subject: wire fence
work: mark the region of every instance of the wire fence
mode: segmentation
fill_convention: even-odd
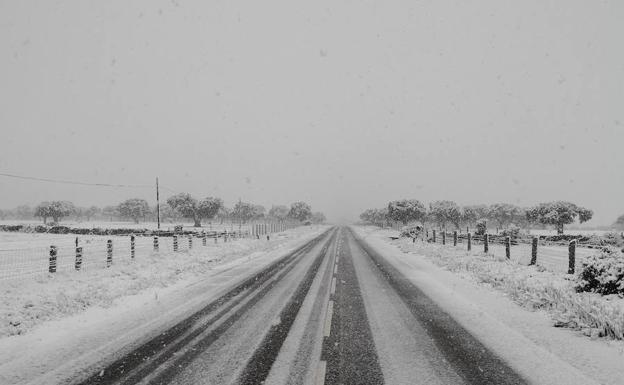
[[[468,250],[482,251],[500,258],[506,258],[525,265],[538,265],[550,271],[562,273],[573,273],[580,268],[584,259],[597,252],[596,247],[581,247],[576,240],[568,242],[561,242],[541,241],[538,237],[528,238],[516,238],[504,236],[488,235],[475,235],[468,233],[449,232],[430,230],[425,230],[421,236],[422,241],[444,245],[464,248]]]
[[[40,278],[60,272],[87,271],[107,268],[114,264],[131,262],[136,258],[151,256],[157,253],[184,252],[199,248],[210,249],[221,243],[235,241],[241,238],[268,239],[271,234],[282,232],[294,226],[288,224],[272,223],[256,223],[251,225],[248,231],[234,232],[225,231],[199,232],[191,234],[168,236],[100,236],[78,237],[71,235],[40,239],[31,238],[36,247],[12,248],[2,249],[0,243],[0,281],[13,280],[28,278]],[[50,246],[39,246],[47,240]]]

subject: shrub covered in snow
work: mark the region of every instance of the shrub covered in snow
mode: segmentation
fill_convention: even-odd
[[[518,237],[520,233],[520,228],[513,224],[508,227],[509,228],[504,229],[501,233],[502,236],[508,236],[514,239],[518,238]]]
[[[588,258],[582,263],[582,267],[577,279],[576,289],[580,292],[582,291],[595,292],[605,295],[612,294],[617,294],[624,295],[624,256],[619,252],[608,249],[604,249]]]
[[[602,240],[605,244],[613,246],[621,247],[624,246],[624,240],[623,236],[619,233],[615,232],[608,232],[603,235],[603,239]]]
[[[476,226],[475,235],[484,235],[487,230],[487,223],[485,219],[480,219],[476,222]]]
[[[414,238],[418,237],[422,234],[423,228],[422,226],[418,225],[411,225],[409,226],[405,226],[401,228],[400,237],[405,237]]]

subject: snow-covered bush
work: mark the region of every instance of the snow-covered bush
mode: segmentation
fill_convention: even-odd
[[[603,240],[604,244],[620,247],[624,245],[624,239],[620,233],[614,232],[608,232],[603,235]]]
[[[513,224],[508,227],[509,228],[504,229],[501,233],[502,236],[508,236],[514,239],[518,238],[520,232],[520,228],[517,226]]]
[[[401,228],[400,237],[404,237],[413,238],[419,237],[422,233],[423,229],[423,227],[419,225],[411,225],[409,226],[405,226]]]
[[[487,223],[485,219],[479,219],[478,221],[477,219],[476,226],[475,235],[483,235],[486,233],[487,229]]]
[[[617,251],[609,249],[605,249],[595,254],[583,261],[581,270],[577,277],[576,290],[580,292],[584,291],[600,293],[604,295],[613,294],[617,294],[624,295],[624,256]]]

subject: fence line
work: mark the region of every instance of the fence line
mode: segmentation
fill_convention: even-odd
[[[252,224],[250,231],[203,231],[190,234],[180,234],[172,236],[142,236],[137,235],[117,236],[102,236],[84,241],[80,241],[80,237],[75,237],[78,241],[74,243],[74,235],[68,234],[67,243],[59,245],[58,240],[54,241],[47,247],[40,247],[13,249],[0,249],[0,281],[27,278],[41,278],[61,272],[84,271],[103,269],[119,263],[129,263],[135,259],[160,253],[189,252],[196,249],[201,251],[214,248],[216,244],[231,242],[245,238],[270,240],[270,234],[282,232],[296,226],[285,223],[258,223]],[[177,248],[174,248],[174,243],[177,239]]]
[[[538,265],[550,271],[572,274],[581,266],[584,258],[588,257],[597,251],[597,248],[581,247],[576,240],[565,242],[540,242],[539,236],[527,239],[504,236],[493,236],[489,234],[479,235],[468,233],[451,232],[430,230],[421,231],[421,241],[449,246],[462,247],[468,250],[479,250],[498,257],[513,260],[521,264],[530,265]],[[418,238],[414,237],[413,242]]]

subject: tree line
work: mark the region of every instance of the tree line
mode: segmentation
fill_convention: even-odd
[[[159,208],[161,221],[166,222],[178,222],[183,219],[191,220],[195,227],[200,227],[202,222],[215,220],[237,222],[244,224],[250,221],[264,219],[282,221],[290,220],[302,223],[324,223],[326,219],[322,212],[313,212],[310,205],[302,201],[294,202],[290,206],[280,205],[274,205],[267,211],[263,205],[239,201],[232,207],[227,207],[219,197],[207,197],[199,200],[187,193],[179,193],[168,198],[165,204],[161,204]],[[44,224],[55,224],[66,218],[73,218],[79,221],[98,219],[108,220],[112,221],[116,219],[131,220],[136,223],[143,221],[155,221],[157,214],[157,206],[150,206],[146,199],[132,198],[115,205],[100,207],[96,206],[84,207],[77,206],[69,201],[44,201],[34,207],[22,205],[10,210],[0,210],[0,219],[19,219],[24,220],[36,218],[40,218]]]
[[[423,225],[430,224],[437,226],[441,229],[452,227],[459,229],[463,227],[486,227],[488,221],[493,222],[500,229],[506,229],[513,225],[519,227],[526,228],[531,225],[552,226],[556,229],[558,234],[563,234],[564,226],[572,223],[576,220],[583,223],[591,219],[593,215],[593,211],[570,202],[562,201],[545,202],[531,207],[522,207],[507,203],[498,203],[490,205],[481,204],[475,205],[460,206],[453,201],[443,200],[430,203],[428,207],[418,200],[414,199],[403,199],[389,202],[386,207],[379,209],[368,209],[361,213],[360,218],[363,222],[380,226],[388,224],[393,221],[406,225],[413,222],[417,222]]]

